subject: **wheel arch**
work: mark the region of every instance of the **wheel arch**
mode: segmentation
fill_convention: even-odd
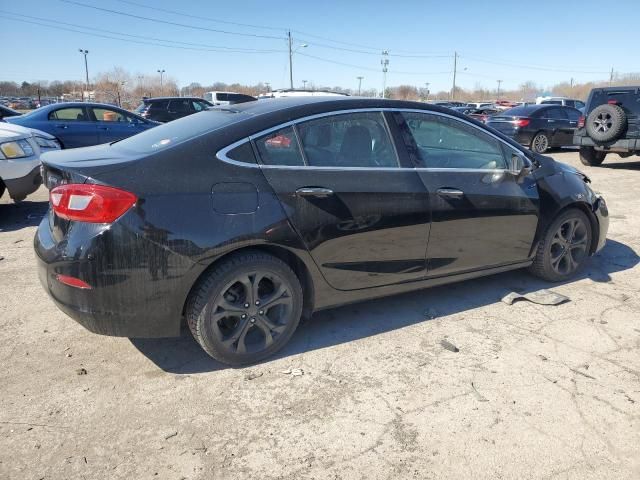
[[[281,260],[292,268],[297,277],[300,281],[303,293],[303,301],[302,318],[306,319],[310,318],[314,310],[315,298],[315,287],[312,275],[306,263],[295,253],[289,249],[279,245],[267,244],[254,244],[256,245],[243,246],[226,252],[215,259],[204,269],[196,279],[189,290],[183,302],[182,311],[182,316],[184,317],[189,299],[192,293],[203,280],[208,276],[209,272],[222,262],[234,255],[250,251],[257,251],[269,254]]]

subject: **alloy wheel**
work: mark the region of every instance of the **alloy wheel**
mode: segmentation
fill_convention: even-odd
[[[576,271],[584,259],[587,255],[588,239],[588,228],[581,218],[570,218],[563,222],[554,235],[550,245],[550,257],[552,269],[559,275],[567,275]]]
[[[613,124],[613,120],[611,114],[604,112],[597,115],[593,122],[594,129],[599,132],[607,132],[611,128]]]
[[[541,153],[545,152],[548,148],[549,144],[548,139],[545,134],[537,134],[533,141],[533,150],[536,152]]]
[[[288,325],[293,319],[293,299],[290,287],[284,280],[274,273],[265,271],[256,271],[240,276],[229,283],[221,291],[211,309],[206,326],[227,352],[233,354],[241,354],[258,353],[270,347],[286,329]]]

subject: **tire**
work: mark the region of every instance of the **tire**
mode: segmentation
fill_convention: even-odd
[[[530,148],[533,152],[541,154],[547,152],[550,146],[550,140],[547,134],[541,131],[536,134],[532,139]]]
[[[579,151],[579,155],[581,163],[585,165],[592,166],[598,166],[602,164],[606,156],[606,152],[596,150],[592,147],[581,147]]]
[[[593,238],[591,224],[587,216],[581,211],[574,207],[563,212],[548,226],[537,248],[533,264],[528,268],[532,274],[547,281],[556,282],[567,280],[577,273],[588,258]],[[570,225],[575,225],[572,231]]]
[[[248,251],[230,257],[212,269],[208,274],[194,289],[187,302],[186,315],[188,325],[195,339],[210,356],[223,363],[234,366],[253,364],[274,354],[288,342],[300,322],[303,295],[300,282],[291,268],[280,259],[259,251]]]
[[[625,130],[627,125],[627,118],[625,112],[620,106],[611,104],[605,104],[597,107],[590,112],[586,120],[586,129],[589,136],[596,142],[610,142],[619,138]]]

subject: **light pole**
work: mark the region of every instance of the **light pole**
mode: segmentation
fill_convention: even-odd
[[[293,41],[290,30],[288,33],[288,40],[289,62],[290,84],[290,88],[292,89],[294,88],[293,79],[293,72],[292,68],[293,58],[293,54],[300,48],[305,48],[309,45],[305,44],[300,44],[297,48],[293,49]]]
[[[358,96],[362,95],[361,94],[361,84],[364,77],[362,76],[358,76],[356,77],[358,80]]]
[[[270,82],[265,82],[265,87],[266,85],[267,92],[271,92]]]
[[[303,85],[303,89],[306,90],[306,88],[307,80],[302,80]]]
[[[163,94],[163,75],[165,72],[165,70],[163,69],[159,69],[156,71],[160,74],[161,90],[161,94]]]
[[[497,100],[500,100],[500,88],[502,81],[503,80],[497,80],[497,86],[498,84],[497,91]]]
[[[85,49],[79,49],[79,52],[84,55],[85,71],[86,81],[85,85],[86,85],[87,96],[89,96],[89,85],[88,68],[87,55],[89,51]],[[83,101],[84,99],[84,92],[83,94]]]
[[[426,101],[428,101],[428,99],[430,92],[429,88],[430,84],[429,82],[425,82],[426,91],[425,100]]]
[[[389,62],[388,57],[389,53],[388,50],[383,50],[382,53],[381,66],[382,64],[383,80],[382,97],[384,100],[386,93],[386,75],[388,70],[388,66]]]

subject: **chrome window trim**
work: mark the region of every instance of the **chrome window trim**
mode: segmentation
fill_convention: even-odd
[[[485,130],[464,119],[446,113],[428,110],[405,108],[374,107],[366,108],[339,110],[311,115],[288,121],[258,132],[235,142],[217,152],[215,157],[220,160],[237,166],[253,168],[294,170],[301,169],[336,171],[405,171],[411,169],[404,167],[382,167],[378,168],[366,167],[300,166],[274,165],[267,165],[260,163],[250,164],[231,159],[226,155],[229,151],[246,142],[255,140],[272,132],[308,121],[329,116],[366,112],[404,112],[434,115],[455,120],[468,125],[482,133],[490,136],[517,154],[524,155],[524,153],[514,147],[493,133]],[[413,170],[418,171],[476,173],[496,173],[510,171],[509,167],[501,169],[441,168],[413,167]],[[396,146],[392,136],[390,137],[395,150]],[[386,128],[386,116],[383,115]],[[256,158],[256,162],[260,162],[260,158]]]

